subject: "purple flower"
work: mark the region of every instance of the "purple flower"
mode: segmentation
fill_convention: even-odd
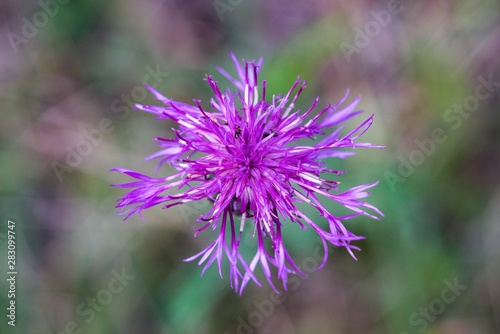
[[[298,78],[285,96],[276,96],[266,99],[266,81],[258,82],[258,73],[263,61],[239,63],[231,52],[237,71],[237,79],[218,67],[219,72],[235,86],[236,90],[221,92],[217,82],[209,74],[206,79],[214,94],[210,109],[202,107],[198,99],[192,105],[168,99],[151,87],[147,87],[164,106],[135,105],[138,109],[155,114],[157,119],[172,119],[180,125],[173,138],[156,138],[162,150],[147,159],[160,158],[159,167],[168,161],[178,172],[167,177],[155,178],[121,168],[112,169],[135,178],[134,182],[113,186],[133,189],[120,200],[117,206],[129,215],[136,213],[140,215],[142,210],[158,205],[168,208],[179,204],[207,199],[213,201],[213,207],[196,221],[200,224],[194,235],[210,227],[217,232],[217,237],[207,248],[184,261],[199,259],[199,265],[204,264],[203,272],[216,261],[221,277],[224,256],[228,258],[231,286],[241,294],[250,279],[261,286],[254,272],[258,264],[272,288],[277,292],[273,282],[273,275],[282,280],[286,291],[288,274],[304,275],[287,251],[282,236],[282,229],[293,223],[299,224],[301,229],[312,228],[320,237],[325,251],[323,261],[318,269],[325,265],[328,255],[328,244],[345,247],[354,258],[352,250],[360,250],[350,242],[363,238],[347,230],[342,221],[360,215],[365,215],[376,219],[382,212],[362,200],[370,194],[366,191],[379,182],[363,185],[341,192],[338,187],[339,182],[331,179],[345,171],[328,169],[322,161],[328,158],[345,158],[355,153],[345,149],[382,147],[357,141],[372,125],[373,114],[351,131],[342,135],[342,123],[361,113],[355,110],[359,97],[344,107],[339,107],[347,98],[348,93],[335,105],[329,105],[312,117],[312,111],[318,103],[318,97],[304,113],[295,109],[296,100],[307,85]],[[242,233],[252,232],[257,242],[257,252],[249,262],[241,255],[239,247]],[[349,215],[339,216],[326,209],[320,198],[336,201],[353,212]],[[314,221],[297,208],[297,203],[307,203],[317,210],[325,221]],[[324,136],[319,142],[314,142],[316,135]]]

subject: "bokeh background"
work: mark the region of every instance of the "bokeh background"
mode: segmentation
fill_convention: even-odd
[[[2,1],[0,5],[0,280],[0,333],[377,333],[479,333],[500,333],[500,93],[500,4],[496,1],[408,1],[401,3],[378,1],[219,0],[215,1],[148,0],[144,1]],[[201,203],[164,210],[154,208],[145,213],[144,222],[135,216],[125,222],[115,212],[115,201],[125,193],[108,185],[129,180],[108,170],[120,166],[152,174],[156,162],[142,159],[158,150],[151,138],[170,135],[174,123],[153,121],[153,116],[131,109],[132,102],[149,103],[155,100],[140,88],[145,80],[173,99],[189,102],[195,97],[208,102],[211,90],[203,80],[206,72],[216,76],[223,87],[227,82],[213,68],[219,64],[234,74],[228,52],[246,59],[266,57],[261,73],[272,93],[286,92],[299,74],[309,83],[297,106],[305,109],[317,95],[322,106],[338,100],[349,87],[352,98],[361,94],[361,108],[376,119],[365,140],[388,146],[385,150],[362,150],[346,161],[330,161],[331,166],[348,169],[340,179],[345,188],[380,180],[368,200],[386,214],[380,222],[361,217],[349,221],[348,228],[368,238],[356,244],[362,248],[355,262],[344,249],[334,249],[324,270],[313,271],[277,300],[268,286],[260,288],[250,284],[241,297],[230,289],[227,275],[222,281],[213,267],[200,279],[201,267],[181,260],[203,249],[215,236],[209,230],[193,239],[194,221],[211,203]],[[7,219],[16,222],[17,272],[15,328],[7,325]],[[291,226],[287,233],[288,247],[301,266],[311,268],[318,242],[311,231],[301,231]],[[167,166],[159,172],[166,175],[170,170]],[[315,211],[307,212],[320,222]],[[247,242],[253,241],[248,228]]]

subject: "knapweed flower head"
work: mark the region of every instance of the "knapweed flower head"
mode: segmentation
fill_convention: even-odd
[[[286,291],[288,275],[293,274],[304,275],[288,252],[283,239],[283,230],[296,223],[303,229],[314,229],[324,246],[324,257],[319,269],[325,265],[328,255],[328,244],[343,247],[354,257],[352,251],[359,249],[350,243],[363,238],[347,230],[342,221],[362,214],[376,219],[382,212],[363,200],[376,183],[357,186],[346,191],[339,191],[338,182],[332,179],[345,171],[329,169],[325,164],[324,159],[335,158],[346,159],[355,148],[381,148],[372,144],[358,141],[372,124],[373,114],[347,133],[342,134],[343,123],[362,112],[355,110],[359,97],[341,109],[348,93],[337,103],[312,114],[320,98],[315,99],[311,106],[303,112],[295,108],[295,103],[306,85],[299,77],[284,96],[266,96],[266,80],[259,82],[258,76],[262,61],[240,63],[232,53],[237,73],[236,79],[223,69],[217,68],[234,86],[234,92],[228,89],[223,92],[210,74],[205,77],[215,96],[210,100],[210,108],[204,108],[199,100],[195,100],[193,105],[175,101],[164,96],[152,87],[147,87],[163,106],[135,105],[139,109],[154,114],[158,120],[172,119],[179,125],[173,138],[156,137],[161,150],[148,159],[160,158],[159,166],[167,162],[176,170],[175,174],[164,177],[150,177],[134,171],[120,168],[112,169],[137,179],[133,182],[113,186],[133,189],[119,200],[117,207],[129,216],[154,206],[161,205],[166,208],[194,201],[209,200],[213,203],[210,209],[197,220],[195,235],[209,227],[216,232],[216,238],[206,249],[184,261],[199,259],[199,264],[204,266],[203,272],[216,261],[221,277],[224,262],[228,262],[231,286],[241,294],[250,279],[260,286],[255,270],[258,265],[271,286],[277,292],[272,277],[280,278]],[[241,235],[250,229],[257,244],[255,256],[245,260],[240,251]],[[339,215],[329,211],[322,202],[322,198],[337,202],[349,210],[349,214]],[[311,205],[323,217],[321,222],[314,221],[296,206],[300,203]]]

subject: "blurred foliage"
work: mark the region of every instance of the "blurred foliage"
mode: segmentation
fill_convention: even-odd
[[[481,79],[499,82],[500,8],[496,1],[404,2],[400,13],[390,14],[388,23],[375,18],[391,3],[369,0],[351,2],[301,1],[110,1],[59,2],[48,0],[49,11],[37,2],[4,1],[1,5],[0,83],[0,151],[1,273],[6,273],[6,221],[16,221],[17,271],[17,327],[10,327],[2,314],[0,333],[375,333],[498,333],[500,329],[500,235],[499,140],[500,126],[498,85],[468,113],[448,112],[475,94]],[[348,229],[367,238],[357,243],[362,249],[355,262],[344,249],[332,249],[327,265],[320,271],[311,271],[306,279],[299,279],[276,301],[269,287],[248,286],[241,298],[230,289],[227,271],[222,280],[213,267],[200,279],[201,267],[181,261],[205,247],[215,237],[209,230],[193,239],[194,221],[211,203],[192,204],[167,210],[150,209],[143,222],[135,216],[125,222],[114,211],[115,200],[124,193],[108,185],[124,181],[108,169],[119,166],[152,174],[156,164],[141,160],[156,150],[152,137],[172,135],[173,122],[155,122],[151,116],[132,110],[131,102],[152,103],[154,98],[137,93],[146,76],[159,71],[168,75],[156,76],[155,87],[169,97],[189,103],[195,97],[209,103],[210,89],[202,79],[207,72],[215,75],[222,85],[224,78],[213,69],[216,64],[232,71],[229,50],[246,59],[266,58],[261,74],[268,82],[268,94],[285,93],[298,76],[309,83],[297,106],[304,111],[316,96],[321,96],[319,108],[336,102],[349,87],[352,98],[359,94],[365,115],[375,114],[375,123],[366,135],[368,141],[388,146],[383,150],[362,151],[347,161],[328,161],[330,167],[348,170],[339,178],[344,188],[380,180],[368,200],[386,214],[379,222],[361,216],[349,221]],[[312,231],[302,231],[289,225],[285,231],[289,249],[301,266],[307,266],[319,244]],[[84,138],[84,132],[99,129],[102,119],[110,119],[111,128],[80,162],[57,173],[53,164],[67,164],[68,155],[75,153]],[[403,177],[400,165],[423,150],[417,143],[430,140],[435,129],[441,129],[447,137]],[[124,270],[131,278],[118,293],[111,292],[110,281]],[[451,303],[443,299],[443,294],[455,280],[466,286]],[[47,18],[30,38],[22,34],[27,22],[35,23]],[[7,308],[7,281],[1,280],[0,309]],[[107,300],[106,305],[89,306],[92,298]],[[250,247],[254,242],[250,229],[243,242]],[[305,212],[321,223],[321,217],[309,207]],[[446,115],[460,117],[455,130]],[[378,33],[360,37],[378,23]],[[12,44],[13,33],[24,41]],[[358,51],[346,54],[346,45]],[[169,174],[169,166],[159,172]]]

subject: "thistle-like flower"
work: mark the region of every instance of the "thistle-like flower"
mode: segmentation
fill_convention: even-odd
[[[289,224],[297,223],[302,229],[311,228],[317,233],[324,247],[324,258],[318,269],[325,265],[328,255],[328,244],[344,247],[354,257],[352,250],[360,250],[350,242],[364,238],[347,230],[342,221],[362,214],[376,219],[383,214],[378,209],[362,200],[369,195],[368,189],[379,182],[361,185],[342,192],[338,188],[339,182],[330,179],[345,172],[327,168],[322,160],[330,158],[344,159],[355,153],[345,149],[382,147],[357,141],[372,124],[373,114],[347,134],[341,134],[342,123],[360,113],[355,110],[359,97],[344,107],[340,107],[347,97],[349,90],[338,104],[331,105],[312,115],[319,98],[304,112],[297,111],[294,104],[306,85],[299,77],[286,94],[266,100],[266,81],[258,82],[258,74],[263,60],[239,63],[231,52],[237,71],[236,79],[221,68],[217,68],[237,89],[233,92],[228,89],[223,93],[210,74],[205,78],[214,93],[209,109],[203,108],[199,100],[194,100],[194,105],[179,102],[165,97],[152,87],[147,87],[164,106],[136,105],[137,109],[153,113],[159,120],[170,119],[180,124],[173,138],[156,138],[162,150],[147,159],[160,158],[159,167],[167,161],[177,172],[171,176],[157,178],[120,168],[112,169],[137,179],[133,182],[113,186],[133,189],[120,200],[117,206],[129,215],[136,213],[142,218],[141,211],[157,205],[167,208],[192,201],[209,200],[213,202],[211,209],[196,221],[201,225],[195,229],[195,235],[209,227],[218,232],[215,240],[201,252],[185,260],[190,261],[200,258],[199,265],[204,264],[203,273],[216,260],[221,278],[224,257],[228,257],[231,286],[241,294],[250,279],[261,286],[255,272],[258,263],[272,288],[278,292],[273,282],[273,275],[282,280],[285,291],[289,274],[304,275],[286,249],[281,231]],[[257,243],[257,251],[252,259],[245,259],[239,251],[242,233],[250,230]],[[335,215],[322,205],[321,197],[338,202],[353,213],[347,215]],[[297,203],[306,203],[315,208],[323,218],[324,222],[315,222],[297,208]],[[323,136],[321,140],[314,142],[317,135]],[[306,140],[313,143],[306,147]]]

